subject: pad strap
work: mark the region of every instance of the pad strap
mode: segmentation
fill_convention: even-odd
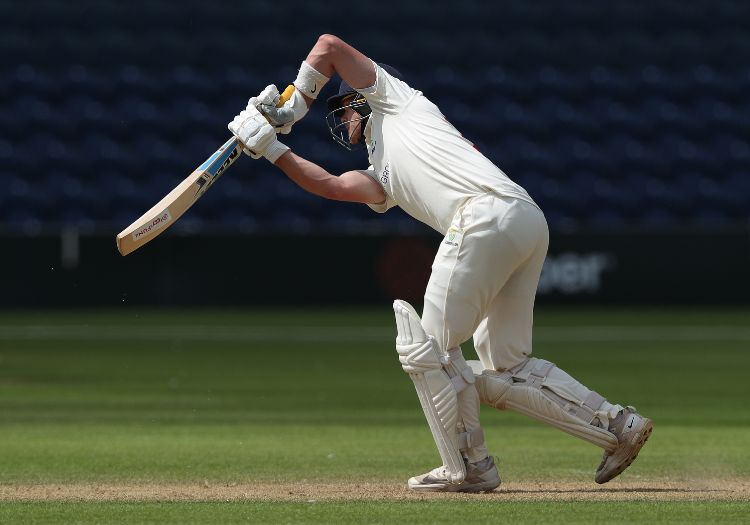
[[[484,444],[485,440],[483,429],[479,427],[471,431],[463,432],[458,434],[459,442],[459,450],[464,451]]]
[[[459,412],[459,417],[463,419],[458,432],[458,448],[468,456],[480,454],[482,450],[486,451],[483,446],[485,441],[484,432],[478,421],[480,407],[476,406],[476,414],[470,413],[463,413],[462,410],[472,410],[471,395],[466,399],[465,404],[461,405],[461,392],[470,387],[474,389],[475,378],[472,369],[465,360],[460,347],[456,347],[448,350],[448,363],[444,366],[449,373],[452,383],[459,397],[459,405],[464,407]],[[472,422],[472,430],[467,430],[467,419]]]
[[[552,390],[548,394],[551,398],[555,399],[561,407],[571,414],[591,424],[599,415],[598,411],[606,399],[595,391],[590,391],[580,405],[574,404],[558,395]],[[526,382],[526,386],[541,389],[544,385],[546,379],[549,374],[557,365],[547,360],[537,360],[534,364],[533,368],[529,371]]]
[[[544,382],[549,373],[555,366],[553,363],[545,360],[538,360],[529,373],[527,381],[527,386],[538,388],[542,388]]]
[[[590,391],[590,392],[584,401],[583,405],[589,408],[593,411],[597,411],[602,405],[606,400],[603,396],[594,391]]]
[[[475,380],[475,377],[473,372],[464,359],[460,347],[456,347],[448,350],[448,362],[454,366],[447,370],[455,389],[458,394],[469,386],[474,384]]]

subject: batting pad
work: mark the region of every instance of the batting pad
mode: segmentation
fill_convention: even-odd
[[[465,465],[459,449],[457,425],[458,421],[458,405],[457,394],[453,383],[443,367],[443,361],[432,339],[424,331],[420,318],[412,306],[405,301],[397,300],[393,304],[397,327],[396,347],[403,370],[407,373],[414,383],[417,394],[450,481],[456,483],[463,481],[466,475]]]
[[[607,430],[610,418],[614,418],[622,406],[609,404],[601,395],[588,389],[554,364],[543,359],[529,358],[524,363],[504,372],[483,369],[480,361],[468,361],[476,377],[475,384],[482,402],[501,410],[509,409],[541,421],[602,448],[608,452],[613,452],[619,443],[616,436]]]

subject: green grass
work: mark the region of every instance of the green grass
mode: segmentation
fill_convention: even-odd
[[[111,523],[205,524],[264,523],[312,523],[329,524],[376,523],[399,524],[424,523],[455,525],[459,515],[462,523],[481,524],[511,523],[516,524],[569,523],[598,525],[602,523],[622,524],[643,523],[671,524],[746,523],[750,505],[746,502],[735,503],[719,502],[708,505],[694,502],[668,502],[664,503],[642,502],[627,503],[617,502],[546,502],[542,504],[511,502],[463,502],[459,503],[430,501],[426,502],[325,502],[303,503],[36,503],[29,504],[15,503],[0,507],[0,522],[32,524]]]
[[[435,465],[438,458],[409,380],[400,370],[393,345],[395,333],[390,312],[368,310],[167,312],[124,310],[120,312],[28,312],[0,314],[0,484],[88,482],[242,482],[304,479],[326,481],[365,479],[398,482]],[[750,310],[645,311],[607,310],[548,310],[537,313],[535,355],[551,360],[613,401],[633,405],[656,421],[653,439],[622,480],[688,480],[708,478],[750,478],[750,412],[746,407],[750,394]],[[259,522],[445,522],[454,507],[472,523],[493,522],[499,515],[515,522],[739,522],[748,512],[747,502],[532,502],[486,501],[263,503],[116,503],[0,502],[0,523],[138,522],[227,523],[251,520]],[[600,456],[597,448],[516,415],[482,409],[489,449],[500,457],[501,475],[507,481],[589,481]]]

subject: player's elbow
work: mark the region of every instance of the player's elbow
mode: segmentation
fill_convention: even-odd
[[[315,47],[317,52],[323,55],[334,55],[341,47],[343,40],[336,36],[331,34],[324,34],[319,37]]]
[[[323,197],[330,200],[343,201],[348,201],[349,199],[348,190],[338,177],[333,177],[325,186],[321,195]]]
[[[324,197],[331,200],[347,202],[364,202],[361,188],[344,177],[338,176],[340,177],[331,177],[325,187],[325,192]]]

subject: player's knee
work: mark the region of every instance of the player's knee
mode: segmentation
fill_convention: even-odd
[[[530,357],[532,353],[531,345],[510,343],[506,341],[502,343],[494,342],[487,338],[475,338],[475,345],[476,351],[483,361],[486,368],[501,372],[513,369],[525,363]]]
[[[452,348],[458,347],[472,337],[475,327],[474,319],[469,316],[457,315],[448,316],[443,314],[442,311],[429,305],[426,300],[422,323],[425,331],[435,339],[435,342],[441,352],[446,353]]]

